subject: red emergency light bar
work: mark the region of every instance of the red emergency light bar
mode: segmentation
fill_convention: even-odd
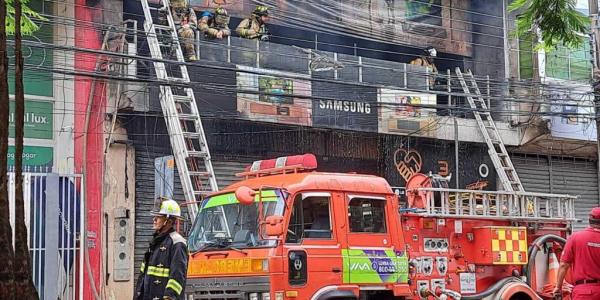
[[[236,176],[243,177],[247,177],[254,176],[258,177],[267,175],[291,173],[295,173],[299,171],[317,169],[317,161],[315,155],[309,153],[309,154],[289,156],[279,157],[275,159],[263,160],[254,161],[250,166],[246,167],[244,172],[236,174]]]

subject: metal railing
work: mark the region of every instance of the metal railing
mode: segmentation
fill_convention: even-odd
[[[34,284],[41,299],[62,299],[66,300],[83,299],[84,262],[81,247],[81,233],[83,229],[83,202],[82,175],[62,175],[43,173],[24,173],[23,178],[24,194],[25,222],[28,232],[28,239],[32,265],[32,275]],[[9,173],[9,195],[10,219],[14,238],[15,181],[16,177],[14,173]]]
[[[444,217],[496,219],[507,220],[521,220],[535,222],[546,222],[550,221],[567,222],[576,222],[574,204],[577,197],[569,195],[538,193],[470,190],[439,188],[418,188],[413,190],[408,190],[407,193],[413,193],[424,195],[425,209],[414,211],[430,216]]]

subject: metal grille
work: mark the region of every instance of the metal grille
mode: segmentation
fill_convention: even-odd
[[[41,299],[83,299],[83,256],[80,250],[81,243],[80,234],[83,230],[83,205],[82,180],[81,175],[65,175],[34,173],[24,173],[23,178],[24,194],[25,222],[28,231],[30,255],[31,255],[33,281]],[[9,192],[10,220],[14,235],[15,189],[15,173],[9,173]]]

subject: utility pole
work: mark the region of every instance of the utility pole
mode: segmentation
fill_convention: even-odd
[[[589,12],[591,20],[591,44],[590,51],[591,49],[593,67],[592,78],[592,83],[594,99],[595,118],[597,134],[597,160],[598,182],[599,191],[598,192],[598,203],[600,206],[600,70],[599,59],[600,41],[600,37],[598,17],[598,0],[589,0]]]

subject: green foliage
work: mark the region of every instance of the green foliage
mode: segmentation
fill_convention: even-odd
[[[509,5],[509,10],[512,11],[523,9],[523,13],[517,18],[516,26],[517,36],[523,36],[528,33],[540,31],[542,42],[535,47],[542,48],[548,50],[555,48],[559,45],[563,45],[570,48],[576,48],[581,46],[585,41],[585,34],[588,30],[590,21],[588,17],[577,11],[575,7],[577,0],[516,0]]]
[[[27,4],[30,0],[20,0],[22,4],[21,31],[22,35],[30,35],[39,29],[39,26],[33,20],[42,21],[48,20],[37,12],[28,7]],[[14,2],[19,0],[6,0],[7,7],[6,28],[7,34],[11,35],[14,34],[15,28],[15,20],[14,15],[15,11],[14,6]]]

